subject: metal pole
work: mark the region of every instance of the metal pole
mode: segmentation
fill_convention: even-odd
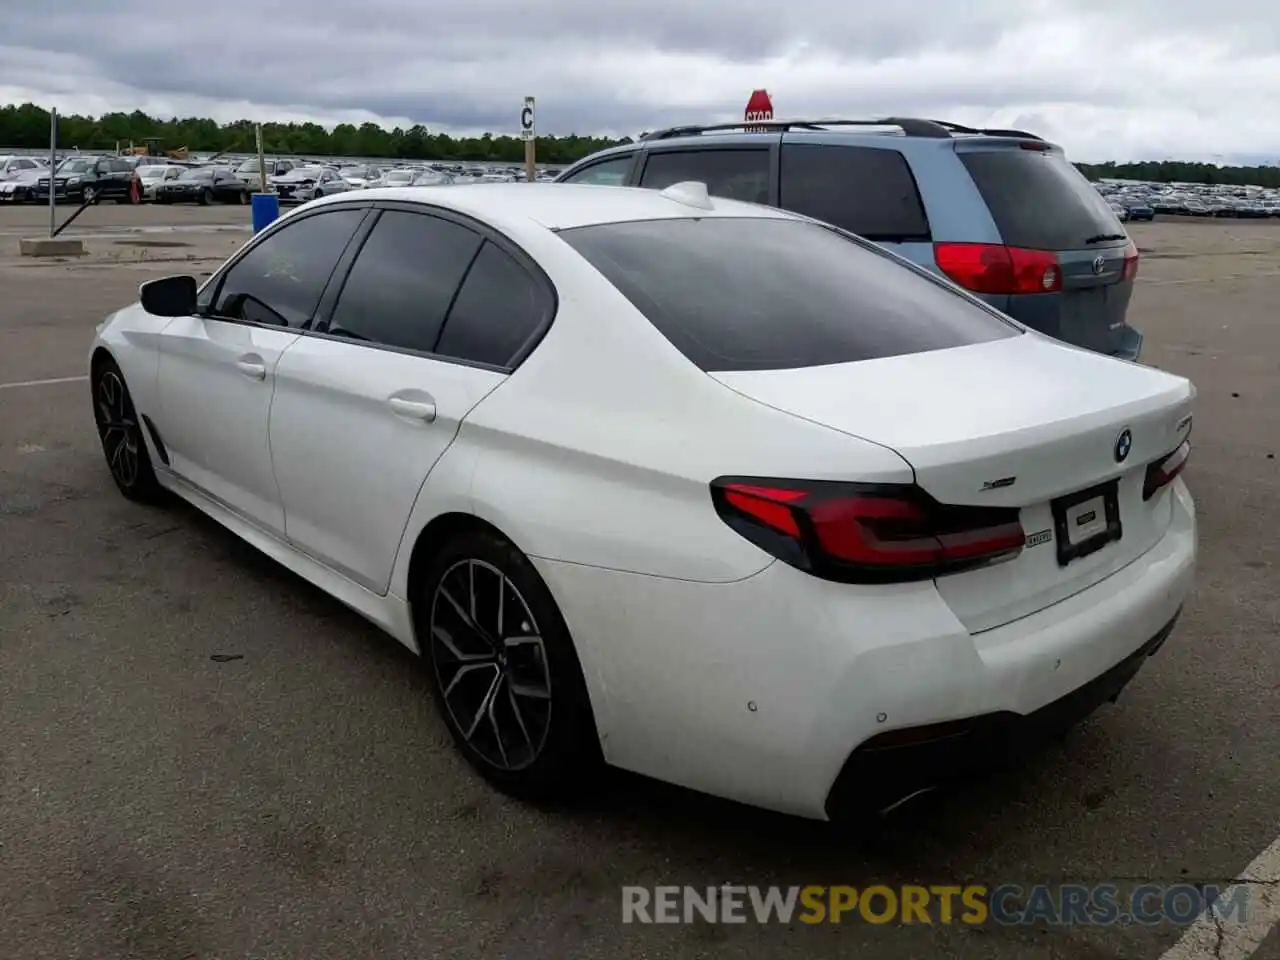
[[[57,129],[57,111],[55,107],[50,111],[51,119],[50,158],[49,181],[49,234],[52,239],[55,234],[55,184],[54,171],[56,167]]]
[[[530,182],[536,181],[537,174],[536,163],[536,140],[531,138],[525,142],[525,160],[527,180]]]
[[[268,193],[268,180],[266,171],[262,130],[261,124],[259,122],[255,127],[256,147],[260,170],[260,192],[264,194]]]

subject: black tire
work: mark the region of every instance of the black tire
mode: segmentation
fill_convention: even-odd
[[[238,195],[238,205],[248,205],[250,201],[250,197],[248,191],[241,191]]]
[[[120,492],[128,499],[138,502],[155,504],[163,501],[165,491],[156,478],[143,435],[143,428],[118,365],[113,360],[107,359],[94,364],[91,386],[95,421],[109,471]]]
[[[96,205],[101,202],[101,193],[99,189],[94,187],[84,187],[81,196],[81,202]]]
[[[211,204],[214,198],[211,189],[205,188],[201,193],[199,199],[199,205],[207,205]]]
[[[432,560],[413,592],[416,629],[435,692],[436,705],[457,746],[474,769],[502,792],[530,801],[558,801],[581,793],[601,764],[599,740],[581,668],[570,633],[547,586],[527,558],[509,542],[492,533],[476,530],[455,535]]]

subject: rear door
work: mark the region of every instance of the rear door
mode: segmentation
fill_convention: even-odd
[[[933,256],[929,221],[909,163],[899,149],[861,146],[786,142],[781,145],[779,206],[855,233],[925,267],[932,266]]]
[[[1136,248],[1131,249],[1129,237],[1110,206],[1058,149],[1039,142],[986,139],[956,142],[957,154],[984,199],[1005,246],[1056,254],[1062,277],[1062,293],[1010,296],[1007,311],[1018,320],[1067,342],[1106,354],[1136,355],[1141,336],[1125,324],[1136,267]]]
[[[331,309],[322,303],[315,334],[301,337],[281,357],[270,418],[271,453],[283,503],[287,538],[300,549],[377,594],[385,593],[406,523],[425,478],[455,437],[462,420],[481,399],[505,380],[524,344],[549,321],[555,298],[518,253],[500,238],[438,212],[429,215],[420,207],[385,208],[363,245]]]

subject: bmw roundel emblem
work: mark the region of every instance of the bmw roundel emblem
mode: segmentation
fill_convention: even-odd
[[[1124,462],[1129,455],[1132,445],[1132,435],[1130,429],[1126,428],[1120,432],[1116,439],[1113,450],[1115,461],[1118,463]]]
[[[1105,269],[1106,265],[1106,259],[1100,255],[1092,261],[1092,271],[1094,275],[1101,275]]]

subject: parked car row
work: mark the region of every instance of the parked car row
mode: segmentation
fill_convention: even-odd
[[[1116,211],[1124,211],[1123,221],[1150,220],[1158,215],[1253,219],[1280,217],[1280,191],[1257,188],[1196,184],[1165,184],[1104,181],[1095,185],[1098,191]]]
[[[52,176],[56,201],[71,203],[93,202],[222,203],[248,204],[252,194],[261,189],[262,174],[258,159],[182,161],[160,156],[76,155],[61,159]],[[475,168],[442,163],[397,165],[357,164],[272,158],[266,161],[267,185],[284,203],[299,203],[336,193],[376,186],[430,186],[460,183],[523,181],[523,169]],[[0,156],[0,203],[48,202],[49,192],[49,165],[42,157]]]

